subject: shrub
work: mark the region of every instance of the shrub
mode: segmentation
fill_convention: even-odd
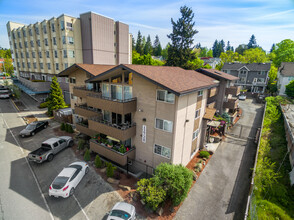
[[[44,102],[40,104],[39,107],[40,108],[47,108],[49,103],[50,102]]]
[[[83,139],[79,139],[78,144],[78,148],[79,150],[83,150],[85,147],[85,140]]]
[[[102,162],[100,157],[98,156],[100,155],[96,155],[94,163],[95,165],[95,167],[100,168],[102,167]]]
[[[209,158],[210,154],[209,152],[205,151],[201,151],[199,154],[200,157],[203,158]]]
[[[60,129],[63,131],[66,129],[66,126],[62,121]]]
[[[91,159],[90,156],[90,152],[88,148],[85,152],[84,156],[84,160],[87,161],[89,161]]]
[[[257,214],[258,219],[279,219],[288,220],[292,219],[285,211],[275,204],[265,200],[260,200],[256,202],[256,206]]]
[[[107,177],[113,177],[114,173],[114,170],[117,168],[114,166],[109,162],[108,164],[107,162],[107,167],[106,171]]]
[[[166,197],[166,192],[163,188],[162,186],[157,186],[155,183],[153,178],[149,179],[141,179],[137,184],[138,186],[137,191],[140,195],[148,207],[155,211],[161,203],[165,201]]]
[[[68,133],[74,133],[74,131],[72,127],[72,125],[68,124]]]
[[[162,163],[155,169],[154,182],[155,180],[155,185],[159,186],[163,186],[166,189],[168,198],[171,198],[173,205],[177,206],[178,205],[185,199],[192,184],[193,180],[193,176],[192,171],[181,165],[174,165],[166,163]]]
[[[65,123],[65,131],[68,132],[69,130],[69,124]]]
[[[123,146],[122,145],[119,149],[119,152],[123,154],[126,153],[126,148]]]

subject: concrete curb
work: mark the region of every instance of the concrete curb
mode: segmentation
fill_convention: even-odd
[[[19,109],[13,100],[11,98],[11,101],[17,110],[19,113],[20,111]]]

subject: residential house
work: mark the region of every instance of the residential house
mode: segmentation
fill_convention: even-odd
[[[254,93],[264,93],[267,85],[268,79],[268,75],[271,65],[271,63],[250,63],[246,64],[242,63],[225,63],[222,69],[222,71],[229,74],[240,78],[235,83],[236,86],[241,86],[243,90],[244,89],[245,89],[249,92]]]
[[[74,111],[76,115],[76,128],[81,132],[90,136],[97,134],[108,140],[107,145],[92,139],[89,146],[93,151],[117,164],[124,166],[131,160],[143,171],[147,167],[154,168],[162,162],[187,165],[198,150],[203,145],[207,128],[206,121],[212,119],[215,110],[207,110],[207,101],[210,95],[209,91],[218,87],[219,82],[213,78],[192,70],[187,70],[177,67],[122,64],[113,67],[109,66],[76,64],[61,72],[58,76],[67,76],[70,80],[70,89],[75,107]],[[122,153],[113,150],[115,146],[124,146],[129,151]]]
[[[286,85],[288,85],[293,79],[294,81],[294,62],[283,62],[278,70],[277,78],[278,78],[277,84],[279,95],[285,95]]]
[[[213,68],[211,69],[215,69],[217,65],[221,62],[221,59],[220,58],[208,57],[201,57],[200,59],[204,61],[204,65],[208,64],[209,65]]]

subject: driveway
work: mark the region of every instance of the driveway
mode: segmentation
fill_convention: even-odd
[[[251,177],[251,169],[254,164],[254,159],[257,147],[254,141],[257,128],[261,126],[263,111],[263,105],[255,103],[251,98],[244,101],[240,101],[240,106],[243,110],[243,114],[241,118],[230,132],[226,139],[218,148],[207,165],[174,218],[179,220],[186,219],[244,219],[244,216]]]
[[[10,100],[0,100],[0,149],[1,153],[0,157],[1,161],[0,171],[2,175],[0,187],[0,219],[103,219],[108,211],[110,211],[114,204],[122,199],[116,191],[107,183],[91,168],[89,173],[84,177],[78,186],[73,196],[66,199],[48,197],[48,190],[50,185],[53,180],[64,167],[77,160],[71,149],[66,149],[54,157],[53,161],[40,164],[28,162],[25,158],[29,152],[39,147],[40,143],[51,137],[54,137],[53,128],[60,125],[53,121],[48,128],[38,133],[34,137],[22,138],[18,138],[19,131],[25,127],[24,123],[20,116],[27,114],[39,114],[40,118],[44,117],[41,111],[30,105],[35,103],[28,99],[24,101],[30,111],[18,114]]]

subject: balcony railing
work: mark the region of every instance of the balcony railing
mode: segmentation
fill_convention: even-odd
[[[135,159],[135,148],[131,148],[130,150],[125,153],[121,153],[115,150],[97,142],[95,141],[97,140],[91,140],[90,143],[90,149],[95,152],[107,158],[112,161],[121,165],[124,166],[127,164],[128,158],[133,159]]]
[[[102,113],[88,106],[84,105],[78,105],[80,106],[75,106],[75,113],[82,116],[89,118],[90,117],[96,116],[102,118]]]
[[[131,124],[123,124],[119,125],[108,122],[98,117],[91,117],[93,118],[89,118],[88,123],[89,121],[89,128],[92,130],[96,131],[96,133],[102,133],[118,139],[122,141],[124,141],[136,135],[136,125],[135,123]]]
[[[238,106],[239,100],[237,99],[229,99],[228,101],[224,102],[223,107],[225,108],[232,109],[236,109]]]
[[[89,93],[87,97],[87,104],[96,108],[101,109],[103,109],[112,112],[125,115],[126,114],[133,112],[135,112],[137,107],[137,99],[135,98],[120,100],[116,99],[112,99],[102,96],[102,94],[100,93]]]
[[[97,134],[97,132],[90,129],[89,128],[87,125],[80,123],[76,123],[76,129],[80,132],[87,135],[92,137],[93,136],[96,134]]]
[[[86,98],[88,94],[95,93],[97,93],[97,91],[87,89],[85,86],[75,86],[73,89],[73,95],[78,97],[85,98]]]
[[[225,95],[229,95],[230,94],[234,96],[238,96],[240,93],[241,87],[239,86],[231,86],[233,87],[226,88]]]

